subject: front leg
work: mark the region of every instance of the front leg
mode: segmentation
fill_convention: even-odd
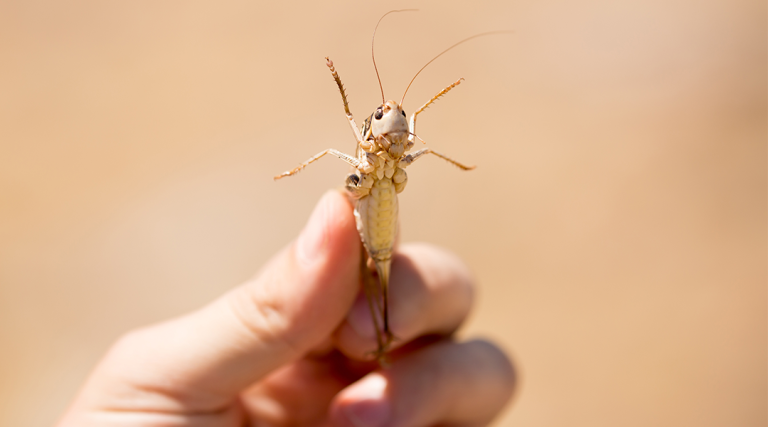
[[[351,127],[356,139],[359,145],[363,143],[362,137],[359,132],[352,114],[349,108],[349,105],[344,87],[336,71],[332,61],[326,56],[326,65],[330,70],[340,92],[342,99],[347,119]]]
[[[411,116],[409,124],[409,136],[408,140],[410,146],[412,146],[416,138],[420,139],[416,134],[415,128],[417,115],[421,113],[433,103],[452,89],[459,85],[464,78],[460,78],[460,79],[445,88],[433,97],[420,108],[415,112]]]
[[[404,168],[416,161],[417,159],[426,154],[432,154],[445,160],[453,164],[463,170],[473,170],[476,166],[472,165],[468,166],[458,162],[444,155],[434,151],[428,148],[417,151],[411,154],[406,155],[399,161],[398,165],[400,168]]]
[[[313,162],[328,154],[333,155],[344,161],[353,167],[365,169],[365,167],[359,159],[334,149],[328,149],[309,159],[296,168],[292,170],[284,172],[281,174],[274,177],[274,181],[297,173]]]

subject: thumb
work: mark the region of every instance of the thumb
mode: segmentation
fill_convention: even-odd
[[[343,320],[357,294],[360,243],[350,205],[342,194],[334,191],[325,194],[316,207],[299,238],[273,258],[253,280],[234,290],[198,311],[177,319],[129,334],[115,346],[97,371],[85,391],[95,388],[98,394],[110,389],[110,384],[120,390],[127,384],[137,390],[162,390],[163,394],[174,396],[176,401],[195,402],[194,406],[223,404],[248,386],[282,365],[301,357],[309,350],[324,341]]]

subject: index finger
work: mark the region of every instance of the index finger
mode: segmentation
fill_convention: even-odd
[[[343,195],[330,191],[322,198],[298,240],[273,258],[254,280],[232,291],[200,310],[174,320],[131,333],[118,343],[94,373],[84,393],[99,403],[104,395],[119,395],[123,402],[146,404],[147,395],[172,397],[161,402],[154,410],[179,410],[179,403],[187,410],[208,410],[224,405],[245,388],[278,367],[298,358],[327,338],[343,319],[355,298],[358,288],[359,239],[351,207]]]

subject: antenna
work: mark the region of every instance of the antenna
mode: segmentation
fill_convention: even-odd
[[[461,44],[470,40],[476,38],[484,36],[497,34],[512,33],[512,31],[506,31],[502,30],[500,31],[495,31],[480,33],[466,38],[454,44],[443,51],[437,55],[425,64],[416,74],[410,82],[407,87],[401,99],[400,105],[402,105],[406,94],[412,84],[416,78],[428,65],[447,52]]]
[[[401,10],[392,10],[384,14],[378,21],[373,34],[371,45],[371,50],[373,63],[376,74],[380,88],[382,97],[382,104],[386,103],[386,98],[385,100],[383,88],[375,60],[374,49],[374,45],[376,32],[379,25],[383,18],[392,13],[401,12],[417,11],[417,9],[403,9]]]

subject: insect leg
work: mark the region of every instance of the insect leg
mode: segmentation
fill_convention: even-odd
[[[394,338],[394,336],[390,330],[389,319],[388,297],[389,287],[389,279],[391,268],[391,258],[379,259],[374,258],[374,262],[379,278],[381,296],[383,303],[382,312],[383,316],[383,332],[385,345],[384,350],[387,348]]]
[[[364,292],[369,306],[369,310],[371,315],[376,335],[377,343],[377,349],[374,353],[377,358],[381,360],[385,352],[386,346],[381,330],[379,322],[379,317],[384,317],[380,300],[380,292],[368,266],[368,256],[365,248],[362,244],[361,252],[360,273]]]
[[[412,115],[410,121],[409,130],[410,134],[409,139],[410,142],[415,142],[413,137],[418,138],[415,133],[415,126],[417,115],[421,113],[433,103],[443,96],[452,89],[460,84],[463,79],[462,77],[455,82],[442,90],[415,112]]]
[[[463,170],[471,170],[475,168],[475,165],[468,166],[458,162],[444,155],[434,151],[428,148],[426,148],[407,155],[402,158],[399,163],[399,167],[403,168],[411,164],[415,161],[422,156],[426,154],[432,154],[445,160],[453,164]]]
[[[332,61],[326,56],[326,64],[330,70],[335,81],[341,94],[346,116],[354,134],[357,141],[358,145],[363,143],[363,139],[359,132],[359,129],[356,124],[352,114],[349,109],[349,105],[344,86],[343,85],[338,74],[335,69]]]
[[[334,149],[328,149],[320,153],[319,153],[306,161],[296,168],[292,170],[284,172],[281,174],[274,177],[274,181],[284,177],[293,175],[305,168],[306,166],[322,157],[327,154],[331,154],[335,156],[344,161],[350,165],[357,168],[361,166],[361,161],[349,155]]]

